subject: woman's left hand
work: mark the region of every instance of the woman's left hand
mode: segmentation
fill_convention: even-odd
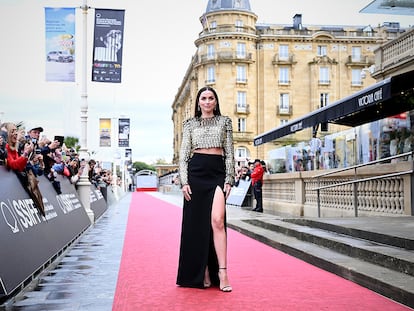
[[[231,189],[231,185],[227,183],[224,185],[225,198],[227,199],[229,197]]]

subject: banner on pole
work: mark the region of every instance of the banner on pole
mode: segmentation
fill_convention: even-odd
[[[119,127],[118,142],[119,147],[129,147],[129,143],[130,125],[130,119],[128,118],[120,118],[119,121]]]
[[[127,160],[131,160],[132,158],[132,149],[130,148],[126,148],[125,151],[125,157]]]
[[[46,76],[46,81],[71,82],[75,82],[75,8],[45,8],[45,29],[46,53],[45,57],[46,61],[46,66],[45,70]]]
[[[107,118],[102,118],[100,119],[99,120],[99,142],[100,147],[111,147],[111,119]]]
[[[93,60],[92,81],[98,82],[121,83],[122,61],[123,40],[124,24],[124,16],[125,10],[99,9],[95,9],[94,43],[93,52]]]

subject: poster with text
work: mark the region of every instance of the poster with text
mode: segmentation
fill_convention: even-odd
[[[107,118],[102,118],[100,119],[99,120],[99,146],[102,147],[111,147],[111,119]]]
[[[75,8],[53,8],[47,7],[45,10],[45,37],[46,45],[45,54],[46,66],[45,70],[46,76],[46,81],[50,82],[54,81],[63,82],[75,82]]]
[[[130,125],[130,119],[128,118],[120,118],[119,121],[119,130],[118,135],[119,147],[129,147],[129,143]]]
[[[95,9],[94,39],[93,54],[93,58],[92,81],[97,82],[121,83],[122,59],[124,23],[124,10]]]

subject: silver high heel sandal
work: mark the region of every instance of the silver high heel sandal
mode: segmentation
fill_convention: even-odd
[[[222,287],[220,285],[220,290],[223,292],[231,292],[232,290],[232,289],[231,285],[226,285]],[[219,280],[220,278],[220,270],[225,270],[228,268],[224,267],[220,268],[219,266]]]

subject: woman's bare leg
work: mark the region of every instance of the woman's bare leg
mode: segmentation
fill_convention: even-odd
[[[227,239],[226,232],[224,224],[225,210],[225,203],[224,194],[221,188],[217,186],[214,196],[212,208],[211,222],[213,231],[213,239],[218,261],[219,269],[220,289],[226,288],[226,291],[231,291],[231,287],[229,286],[229,282],[227,272]]]
[[[211,280],[210,278],[208,266],[206,266],[204,280],[204,287],[207,288],[211,286]]]

